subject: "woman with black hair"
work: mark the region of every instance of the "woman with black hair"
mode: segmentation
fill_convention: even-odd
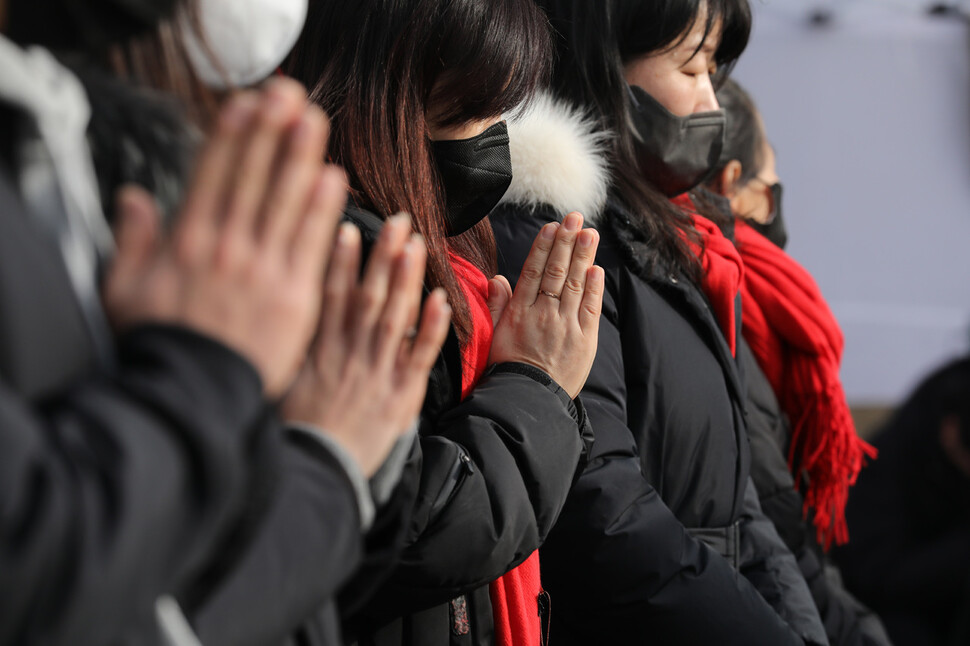
[[[582,395],[598,438],[588,466],[571,493],[561,517],[542,550],[543,580],[554,600],[553,635],[558,643],[828,643],[797,563],[761,511],[749,474],[744,382],[736,358],[740,327],[738,296],[741,263],[733,247],[712,222],[671,203],[670,198],[697,186],[713,169],[721,152],[724,118],[717,108],[712,79],[717,68],[728,69],[745,47],[751,22],[746,0],[590,3],[579,0],[542,0],[558,34],[559,51],[554,76],[554,97],[513,126],[513,186],[492,217],[504,270],[514,277],[528,240],[538,227],[581,205],[603,238],[597,260],[605,269],[607,284],[597,357]]]
[[[546,20],[531,0],[369,0],[358,2],[322,0],[312,4],[307,25],[284,70],[308,86],[311,98],[333,117],[331,156],[348,171],[354,204],[347,215],[368,235],[383,218],[404,210],[428,244],[429,286],[446,289],[454,312],[452,333],[432,374],[422,417],[413,469],[411,521],[403,553],[384,574],[378,564],[367,566],[342,601],[349,636],[364,644],[540,644],[540,594],[537,550],[558,516],[589,438],[584,410],[576,399],[594,357],[603,285],[603,270],[591,267],[599,236],[582,228],[582,218],[576,214],[542,229],[526,261],[526,273],[514,294],[504,278],[494,278],[495,245],[486,217],[505,191],[511,178],[507,130],[500,118],[533,96],[549,68],[549,35]],[[389,577],[366,605],[358,603],[384,576]]]
[[[889,644],[878,618],[844,589],[838,572],[824,553],[832,541],[842,545],[848,537],[843,514],[850,487],[856,480],[865,457],[875,452],[857,436],[838,375],[843,336],[817,285],[808,272],[782,250],[787,239],[781,208],[781,185],[776,171],[774,152],[765,134],[762,119],[749,95],[735,82],[729,79],[717,90],[717,98],[728,119],[722,164],[706,185],[724,197],[736,219],[735,242],[745,265],[742,361],[745,370],[749,407],[748,426],[752,455],[752,476],[758,491],[762,507],[797,560],[810,589],[832,644]]]

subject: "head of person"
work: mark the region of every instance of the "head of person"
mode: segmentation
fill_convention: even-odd
[[[730,201],[732,213],[737,217],[742,218],[783,249],[787,240],[781,213],[782,186],[777,173],[775,152],[767,137],[761,116],[749,94],[736,82],[729,79],[717,91],[717,98],[726,116],[726,132],[722,163],[707,183],[709,189],[725,197]]]
[[[497,204],[512,178],[503,115],[523,105],[544,84],[551,60],[547,20],[531,0],[360,0],[317,0],[311,4],[305,29],[283,69],[307,86],[311,98],[331,116],[330,156],[348,171],[352,198],[360,206],[385,217],[402,211],[410,214],[415,230],[425,237],[429,251],[428,265],[429,283],[448,290],[459,338],[470,332],[471,317],[450,264],[449,253],[458,254],[491,276],[495,260],[494,238],[484,216]]]
[[[714,93],[717,81],[726,75],[746,46],[752,22],[748,0],[612,0],[604,3],[581,0],[539,0],[559,37],[554,40],[558,48],[552,82],[557,93],[588,111],[613,137],[611,160],[615,196],[630,210],[650,247],[649,263],[659,262],[697,275],[696,260],[684,240],[695,235],[688,215],[669,204],[669,198],[698,186],[713,170],[720,155],[723,122]]]
[[[99,56],[104,54],[111,46],[151,31],[163,20],[172,16],[181,0],[6,0],[6,31],[14,41],[24,44],[37,44],[55,50],[67,52],[82,52]]]
[[[938,370],[921,384],[913,395],[902,408],[901,415],[911,414],[914,428],[935,436],[935,441],[946,461],[963,482],[970,487],[970,358],[965,357],[948,364]]]

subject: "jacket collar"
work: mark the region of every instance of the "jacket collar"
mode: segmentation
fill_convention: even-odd
[[[561,217],[573,211],[581,212],[588,223],[595,224],[606,204],[610,180],[605,148],[610,134],[597,129],[595,122],[584,116],[580,110],[548,94],[541,94],[520,114],[508,120],[513,179],[501,202],[533,210],[540,207],[550,207]]]

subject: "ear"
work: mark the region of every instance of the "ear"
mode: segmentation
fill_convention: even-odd
[[[720,185],[720,190],[721,194],[728,198],[733,198],[736,193],[736,185],[742,174],[743,169],[739,160],[730,160],[722,169],[719,174],[718,180]]]

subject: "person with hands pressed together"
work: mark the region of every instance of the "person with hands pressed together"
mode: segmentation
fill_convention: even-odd
[[[0,505],[4,510],[0,551],[0,644],[101,644],[151,640],[170,628],[178,607],[166,602],[156,619],[156,601],[163,596],[191,597],[219,565],[223,545],[254,513],[279,454],[277,426],[267,404],[288,389],[306,353],[319,313],[322,275],[345,194],[341,176],[321,166],[319,152],[325,122],[318,110],[306,111],[302,91],[292,83],[276,83],[264,91],[237,97],[223,112],[201,155],[192,190],[170,232],[162,236],[152,200],[138,189],[126,189],[119,199],[121,217],[115,262],[109,267],[103,307],[94,280],[99,263],[107,262],[104,241],[96,236],[101,211],[85,138],[88,104],[75,78],[42,49],[23,50],[0,37],[2,151],[0,155],[0,244],[2,327],[0,345],[0,441],[4,463]],[[292,139],[294,127],[302,123],[310,129],[311,155],[284,154],[288,176],[302,179],[289,184],[255,165],[253,148]],[[270,219],[262,208],[264,194],[284,186],[295,199]],[[125,13],[129,6],[105,6],[102,11]],[[144,15],[117,23],[142,26]],[[253,161],[244,173],[236,166],[240,159]]]
[[[488,7],[472,0],[343,3],[329,0],[311,5],[306,28],[283,70],[309,86],[311,99],[334,117],[332,159],[347,170],[353,200],[346,217],[360,227],[365,245],[373,244],[383,219],[403,210],[429,246],[426,290],[445,289],[453,312],[450,334],[433,368],[421,414],[418,438],[399,491],[410,492],[395,505],[377,511],[378,523],[399,513],[410,516],[403,553],[395,560],[370,559],[341,597],[348,639],[364,644],[540,644],[546,607],[539,580],[536,550],[555,521],[591,438],[583,407],[576,399],[595,352],[603,273],[593,265],[597,241],[595,234],[581,234],[581,217],[550,228],[536,239],[531,260],[536,279],[512,292],[506,280],[494,276],[494,246],[486,217],[509,185],[508,138],[502,117],[532,96],[547,64],[548,36],[543,18],[529,0],[505,0]]]
[[[702,181],[717,159],[723,117],[714,98],[715,74],[727,72],[746,45],[751,18],[747,0],[609,1],[539,0],[557,34],[552,92],[510,123],[514,182],[491,218],[499,250],[500,268],[513,282],[520,281],[528,247],[538,228],[579,208],[602,237],[597,260],[606,273],[598,352],[581,394],[596,436],[589,463],[572,489],[561,516],[541,549],[543,579],[554,599],[551,636],[559,644],[636,643],[798,644],[827,642],[823,628],[794,559],[762,513],[750,479],[743,377],[736,361],[740,316],[737,296],[742,267],[731,244],[711,221],[693,217],[669,201]]]

